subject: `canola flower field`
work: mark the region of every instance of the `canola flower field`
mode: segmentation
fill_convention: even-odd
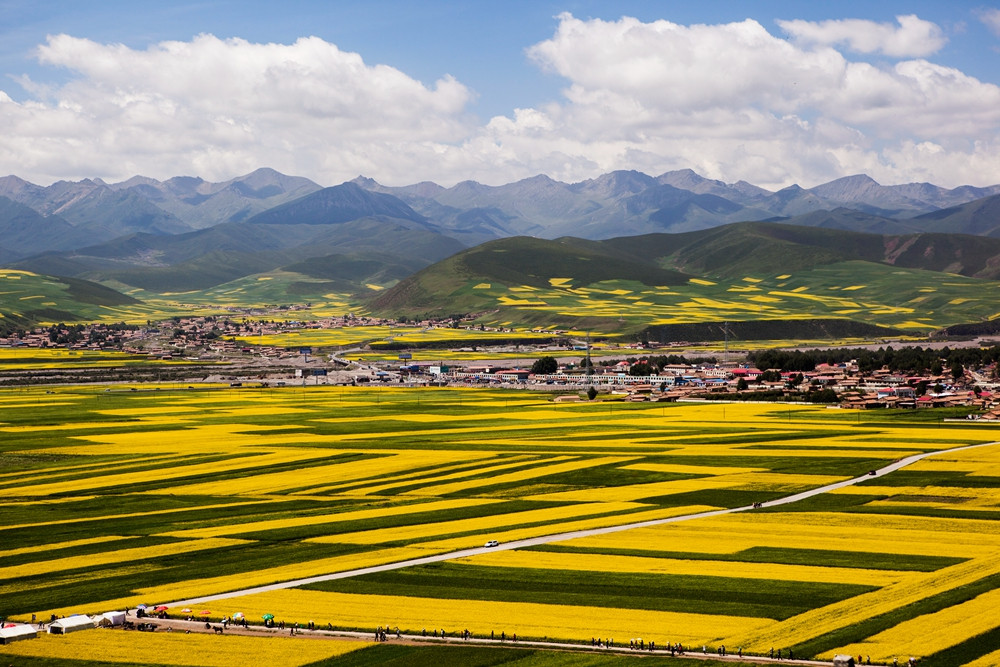
[[[226,388],[116,392],[93,386],[0,390],[0,616],[21,620],[165,604],[171,616],[217,620],[240,611],[257,624],[266,613],[281,621],[365,631],[388,625],[408,633],[491,634],[589,644],[596,637],[624,642],[631,638],[764,655],[772,649],[825,659],[844,651],[884,664],[917,656],[924,665],[987,665],[1000,649],[1000,618],[994,613],[1000,581],[1000,446],[956,449],[1000,440],[994,426],[978,422],[940,423],[925,413],[857,412],[796,405],[553,403],[549,394],[492,390],[368,388]],[[175,602],[482,546],[487,540],[516,540],[748,506],[848,479],[921,452],[940,452],[901,470],[796,503],[594,535],[422,565],[191,604],[185,613]],[[94,630],[65,642],[46,638],[0,647],[0,659],[20,654],[33,659],[131,661],[113,632]],[[233,654],[273,655],[270,664],[336,664],[341,643],[299,655],[280,637],[266,648],[238,647],[234,637]],[[165,643],[146,664],[216,664],[213,649]],[[205,656],[184,663],[181,654]]]
[[[806,320],[818,318],[852,319],[902,329],[917,336],[958,321],[973,321],[979,317],[995,317],[1000,308],[1000,301],[987,286],[993,283],[950,274],[944,282],[939,273],[852,261],[833,264],[793,274],[761,275],[708,280],[694,277],[684,285],[650,286],[628,281],[609,281],[587,284],[572,277],[550,279],[549,287],[485,283],[469,284],[461,291],[490,299],[497,307],[517,310],[520,314],[513,318],[510,310],[499,310],[499,317],[521,321],[543,321],[603,318],[606,322],[629,321],[647,325],[760,320]]]

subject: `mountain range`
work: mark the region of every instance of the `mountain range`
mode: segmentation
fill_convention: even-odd
[[[576,183],[563,183],[542,175],[495,187],[466,180],[448,188],[429,182],[390,188],[364,176],[330,188],[266,168],[219,184],[192,177],[177,177],[162,181],[138,176],[113,185],[96,178],[38,186],[12,175],[0,179],[0,264],[13,268],[162,292],[199,290],[263,272],[285,269],[326,282],[330,290],[363,293],[366,285],[390,287],[416,271],[481,244],[517,236],[548,240],[571,237],[581,243],[615,239],[617,244],[650,243],[664,235],[677,238],[747,222],[780,222],[782,228],[816,228],[865,234],[853,243],[886,245],[866,235],[902,237],[893,262],[929,242],[935,250],[923,260],[947,269],[959,265],[985,277],[994,272],[987,256],[992,240],[976,248],[964,241],[945,251],[946,241],[927,235],[960,234],[1000,238],[1000,186],[944,188],[926,183],[884,186],[865,175],[850,176],[811,188],[792,186],[773,192],[742,181],[730,184],[702,177],[691,170],[670,171],[655,177],[635,171],[618,171]],[[746,237],[737,243],[729,232],[714,238],[719,253],[727,242],[729,257],[765,252]],[[688,252],[671,264],[672,270],[698,272],[697,255]],[[786,249],[785,260],[819,261],[825,249],[817,246],[804,254]]]

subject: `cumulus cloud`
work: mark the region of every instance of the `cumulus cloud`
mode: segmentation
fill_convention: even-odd
[[[255,44],[239,39],[224,40],[204,34],[188,42],[161,42],[142,51],[58,34],[37,50],[42,63],[70,70],[73,80],[56,90],[33,88],[40,99],[24,104],[0,99],[0,114],[6,130],[0,141],[0,158],[18,173],[79,174],[82,160],[90,163],[89,171],[124,177],[138,172],[157,177],[191,173],[211,178],[228,178],[265,165],[295,173],[310,173],[319,177],[386,170],[410,153],[433,153],[433,144],[458,142],[471,132],[465,110],[472,92],[448,75],[429,87],[390,66],[366,64],[359,54],[345,52],[317,37],[302,38],[292,44]],[[401,157],[397,148],[407,144],[411,149]]]
[[[936,158],[925,152],[902,149],[929,141],[970,164],[985,162],[971,157],[995,147],[1000,118],[1000,88],[923,59],[903,60],[890,67],[850,60],[827,44],[812,45],[776,38],[753,19],[724,25],[679,25],[664,20],[647,23],[629,17],[615,21],[581,20],[564,13],[554,36],[529,48],[528,54],[542,67],[567,79],[563,103],[550,112],[565,153],[567,139],[580,142],[577,150],[605,167],[622,166],[626,151],[643,151],[650,161],[666,168],[691,167],[710,177],[779,185],[797,181],[809,184],[861,170],[892,183],[926,172],[929,164],[911,165],[901,156],[926,163]],[[965,168],[952,173],[931,169],[939,183],[1000,181],[1000,171],[995,167],[987,175]],[[900,32],[917,33],[916,22],[902,19]],[[515,132],[505,138],[507,143],[520,138]]]
[[[812,22],[801,20],[779,20],[777,24],[797,42],[806,45],[821,45],[828,46],[845,45],[849,50],[860,53],[879,53],[892,57],[926,57],[940,50],[947,42],[942,30],[936,24],[921,19],[915,15],[902,15],[896,17],[898,25],[857,19],[830,20],[819,22]]]
[[[797,182],[805,186],[864,171],[885,184],[924,180],[947,186],[1000,184],[1000,88],[921,57],[872,64],[834,48],[845,43],[829,23],[800,25],[793,39],[778,38],[753,19],[722,25],[681,25],[666,21],[580,19],[563,13],[553,36],[526,49],[531,62],[565,81],[561,95],[535,108],[520,108],[481,123],[468,112],[475,93],[448,75],[429,86],[388,65],[374,65],[315,36],[290,44],[258,44],[203,34],[187,42],[165,42],[140,50],[62,35],[50,37],[37,54],[44,64],[69,70],[70,82],[57,85],[24,82],[34,99],[18,102],[0,92],[0,170],[40,182],[89,176],[120,180],[138,174],[161,178],[188,173],[219,181],[266,166],[331,185],[362,174],[395,186],[429,179],[447,185],[469,178],[496,185],[541,173],[573,182],[616,169],[636,169],[652,174],[689,167],[708,177],[778,188]],[[940,35],[917,17],[900,17],[898,28],[863,22],[875,37],[850,43],[851,51],[916,54],[915,34]],[[815,26],[818,37],[805,39],[805,26]]]

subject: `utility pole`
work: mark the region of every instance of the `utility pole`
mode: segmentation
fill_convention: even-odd
[[[586,340],[586,370],[588,387],[592,385],[592,381],[593,369],[591,359],[591,346],[590,333],[588,330]]]

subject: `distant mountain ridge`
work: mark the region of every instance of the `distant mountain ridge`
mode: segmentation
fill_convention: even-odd
[[[396,196],[432,221],[449,228],[457,226],[458,217],[473,210],[488,213],[489,222],[507,232],[498,236],[530,235],[547,238],[571,235],[594,239],[651,233],[676,233],[710,228],[731,222],[781,220],[794,224],[810,224],[796,218],[824,211],[849,210],[856,214],[825,221],[844,229],[878,232],[890,228],[898,232],[947,231],[942,228],[960,219],[947,220],[935,226],[914,218],[1000,195],[1000,185],[981,188],[969,186],[948,189],[926,183],[882,186],[866,175],[848,176],[807,190],[795,185],[773,192],[742,181],[734,184],[704,178],[690,169],[669,172],[654,177],[634,171],[618,171],[573,184],[562,183],[542,175],[500,186],[487,186],[468,180],[447,188],[424,182],[418,186],[386,187],[364,176],[351,181],[362,188]],[[976,233],[961,227],[946,230],[957,233]],[[991,227],[979,225],[992,233],[1000,224]]]
[[[893,235],[958,233],[1000,238],[1000,186],[944,188],[926,183],[882,186],[866,175],[849,176],[808,189],[793,185],[774,192],[743,181],[731,184],[703,177],[688,168],[653,176],[636,171],[616,171],[575,183],[563,183],[543,174],[496,187],[466,180],[448,188],[428,181],[394,188],[363,176],[331,187],[266,168],[218,184],[185,175],[164,181],[138,176],[113,185],[96,178],[37,186],[15,176],[0,177],[0,263],[40,273],[176,291],[201,288],[291,264],[330,277],[339,284],[364,291],[369,283],[391,288],[408,270],[415,270],[480,244],[513,237],[590,240],[694,233],[742,222],[780,222],[793,227]],[[352,267],[342,272],[318,267],[322,257]],[[961,243],[966,259],[983,254]],[[810,254],[796,250],[790,257],[806,262]],[[941,266],[977,264],[952,258]]]

